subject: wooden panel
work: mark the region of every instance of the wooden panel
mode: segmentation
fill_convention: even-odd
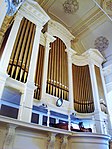
[[[49,62],[48,69],[47,84],[47,88],[46,92],[52,95],[63,99],[68,100],[68,68],[67,53],[65,51],[66,47],[62,40],[57,37],[56,36],[56,40],[52,43],[51,44],[51,49],[49,55]]]
[[[42,81],[43,71],[44,58],[45,50],[44,46],[40,45],[39,47],[39,51],[38,56],[36,69],[35,80],[35,84],[37,87],[37,88],[34,92],[34,98],[40,100],[41,94]]]
[[[90,78],[89,67],[88,65],[84,66],[80,66],[72,65],[73,79],[73,85],[74,101],[74,107],[77,112],[84,113],[90,113],[94,111],[94,107],[93,98],[92,91],[91,82]]]
[[[16,39],[14,45],[11,56],[9,64],[8,69],[7,68],[8,73],[10,76],[11,77],[17,80],[25,83],[27,80],[28,72],[30,61],[33,45],[34,38],[36,26],[33,23],[28,20],[24,18],[23,18],[20,25]]]

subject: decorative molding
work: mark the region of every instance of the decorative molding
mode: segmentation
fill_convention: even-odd
[[[61,137],[61,149],[67,149],[68,141],[68,136],[65,135]]]
[[[79,2],[76,1],[78,0],[66,0],[63,4],[63,8],[65,13],[69,14],[73,14],[78,11],[79,7]]]
[[[45,46],[46,41],[45,43],[45,37],[43,33],[41,32],[40,40],[40,44],[44,46]]]
[[[47,144],[48,148],[49,149],[54,149],[55,145],[56,137],[56,133],[50,133],[48,136]]]
[[[96,39],[94,43],[95,47],[95,49],[97,49],[101,52],[107,49],[109,45],[109,40],[105,37],[101,36],[97,38]]]
[[[112,0],[104,0],[103,3],[103,8],[106,12],[107,13],[110,15],[112,15]]]
[[[15,135],[15,128],[18,126],[16,125],[9,124],[8,126],[7,124],[7,132],[4,143],[3,148],[4,149],[12,149],[13,145],[13,143]]]
[[[50,20],[48,23],[48,33],[49,33],[53,36],[57,36],[58,37],[65,43],[66,47],[71,47],[71,40],[75,39],[75,37],[63,26],[59,23],[53,20]]]
[[[100,18],[105,15],[104,14],[99,8],[95,13],[92,14],[87,18],[79,24],[78,23],[78,27],[77,25],[72,32],[76,38],[80,36],[82,35],[80,34],[82,34],[88,30],[88,26],[89,28],[92,24],[93,26],[93,22],[94,23]]]
[[[46,50],[50,51],[49,50],[51,49],[50,44],[51,43],[55,41],[57,39],[55,38],[47,32],[46,31],[44,35],[46,43],[45,44]]]
[[[105,61],[104,57],[102,56],[100,52],[96,49],[91,49],[87,50],[87,51],[80,55],[74,54],[72,57],[72,61],[74,64],[79,66],[83,66],[88,64],[89,65],[91,63],[95,64],[99,66]]]
[[[39,24],[43,26],[48,22],[50,18],[45,12],[39,5],[38,3],[32,0],[33,1],[29,0],[25,0],[25,1],[21,7],[19,11],[20,13],[21,11],[21,15],[22,14],[28,19],[33,22],[33,23],[38,25]]]

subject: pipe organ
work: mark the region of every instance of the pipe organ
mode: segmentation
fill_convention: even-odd
[[[73,64],[72,66],[73,78],[73,85],[74,101],[74,107],[77,112],[84,113],[90,113],[94,111],[94,104],[92,90],[90,76],[89,67],[88,65],[84,66],[77,66]]]
[[[44,56],[45,50],[44,46],[40,45],[39,47],[39,51],[38,56],[36,69],[35,78],[35,85],[37,88],[34,92],[34,98],[40,100],[41,92],[42,82],[43,70]]]
[[[79,113],[83,113],[82,115],[89,113],[91,120],[93,115],[97,120],[95,123],[97,128],[102,133],[103,124],[104,116],[102,119],[102,114],[100,108],[99,99],[106,97],[103,89],[103,85],[99,67],[104,60],[104,59],[98,50],[94,49],[90,49],[85,52],[79,56],[71,47],[71,41],[75,38],[69,31],[60,24],[55,21],[51,20],[45,12],[43,12],[39,5],[34,2],[27,0],[25,0],[16,17],[11,30],[12,31],[5,36],[9,37],[6,42],[4,39],[3,52],[0,63],[1,70],[0,71],[0,84],[1,88],[0,93],[0,97],[2,100],[2,94],[5,87],[13,89],[20,93],[19,99],[20,101],[17,108],[19,112],[17,116],[18,120],[21,120],[29,123],[33,117],[37,125],[37,120],[41,126],[45,120],[48,127],[52,118],[56,123],[56,121],[61,122],[61,119],[69,124],[75,119],[75,115],[72,115],[76,112],[78,119]],[[61,107],[57,107],[56,102],[60,100],[57,99],[59,98],[63,99]],[[12,102],[8,97],[8,103]],[[5,107],[7,107],[7,103],[4,101]],[[12,108],[16,108],[14,104],[12,104]],[[64,116],[59,118],[60,114]],[[42,30],[43,25],[46,27]],[[0,104],[3,103],[0,99]],[[99,92],[99,98],[97,95]],[[12,43],[11,36],[13,40]]]
[[[56,40],[50,45],[51,47],[49,55],[48,71],[47,82],[47,87],[46,92],[52,95],[63,99],[68,100],[68,70],[67,53],[65,51],[66,47],[62,40],[60,38],[56,37]]]
[[[28,71],[30,63],[30,61],[32,50],[34,38],[35,32],[36,27],[35,24],[34,24],[25,18],[23,18],[20,25],[19,29],[14,45],[11,56],[8,68],[7,70],[9,75],[14,79],[15,79],[24,83],[27,81]]]

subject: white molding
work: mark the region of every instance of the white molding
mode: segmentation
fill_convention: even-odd
[[[44,34],[41,32],[40,39],[40,44],[43,46],[47,45],[46,44],[46,42]]]
[[[101,67],[101,65],[105,60],[105,59],[100,52],[96,49],[93,49],[91,48],[89,49],[85,52],[80,55],[77,55],[77,53],[72,56],[72,60],[74,64],[80,66],[89,65],[90,63],[94,63],[93,64],[98,66]]]
[[[48,34],[49,32],[52,36],[56,36],[60,38],[65,44],[67,48],[71,47],[71,44],[70,41],[76,38],[63,26],[59,23],[53,20],[50,20],[48,23]]]
[[[20,128],[26,127],[28,129],[33,130],[31,129],[36,130],[40,130],[41,132],[44,131],[48,132],[59,133],[63,134],[72,135],[73,132],[69,132],[68,130],[63,130],[65,129],[61,130],[61,131],[60,133],[60,129],[56,128],[58,129],[52,127],[52,130],[51,127],[47,127],[42,125],[39,125],[31,123],[26,122],[11,118],[5,117],[0,115],[0,124],[3,124],[1,123],[5,124],[9,123],[7,124],[12,124],[17,125],[18,128],[22,127]]]
[[[40,7],[38,3],[32,0],[33,1],[29,0],[26,0],[21,7],[19,11],[22,15],[35,24],[39,25],[39,24],[43,26],[48,22],[50,18],[47,14],[48,13],[44,13],[46,12]]]

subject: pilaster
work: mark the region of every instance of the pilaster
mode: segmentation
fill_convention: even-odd
[[[69,88],[69,95],[70,109],[72,111],[74,111],[74,103],[73,90],[73,83],[72,70],[72,55],[77,53],[73,50],[74,49],[68,48],[66,50],[68,57],[68,74]]]
[[[0,70],[4,72],[8,71],[7,70],[7,69],[9,62],[10,58],[13,48],[15,41],[18,31],[21,21],[23,17],[19,12],[16,17],[13,25],[8,39],[4,50],[3,54],[1,58],[0,65]]]
[[[108,100],[107,92],[106,85],[104,78],[104,75],[102,69],[100,67],[100,71],[102,82],[104,92],[106,105],[107,106],[106,109],[107,107],[108,119],[108,129],[112,129],[112,125],[111,116],[111,112],[110,105],[108,104],[110,104]],[[110,132],[109,130],[108,132]]]
[[[16,37],[21,21],[23,17],[20,13],[18,13],[15,20],[11,31],[7,42],[5,48],[3,52],[3,54],[1,58],[0,65],[0,88],[1,86],[0,93],[0,100],[1,98],[5,84],[6,80],[8,77],[7,73],[7,69],[10,59],[11,54],[13,49],[13,47]]]
[[[46,93],[47,78],[48,67],[49,53],[50,47],[50,43],[55,41],[55,38],[48,33],[46,31],[45,36],[46,41],[45,50],[45,54],[44,58],[45,56],[44,61],[43,73],[42,86],[42,92],[41,96],[42,100],[44,100]]]
[[[13,143],[15,135],[15,130],[17,126],[12,124],[8,124],[7,127],[7,132],[3,146],[3,149],[12,149],[13,147]]]
[[[103,133],[103,129],[101,115],[101,110],[99,96],[98,92],[98,88],[97,84],[95,71],[94,64],[90,63],[92,64],[89,64],[90,75],[91,79],[92,89],[93,93],[94,107],[95,109],[94,114],[94,118],[96,126],[96,132],[99,133]]]
[[[24,92],[22,96],[21,97],[21,102],[19,112],[18,119],[28,122],[32,121],[31,120],[32,109],[33,103],[34,89],[35,91],[36,87],[34,84],[34,81],[36,69],[37,59],[38,58],[39,44],[40,38],[42,26],[37,25],[36,27],[36,31],[34,41],[32,52],[30,64],[29,69],[27,81],[25,85]]]

